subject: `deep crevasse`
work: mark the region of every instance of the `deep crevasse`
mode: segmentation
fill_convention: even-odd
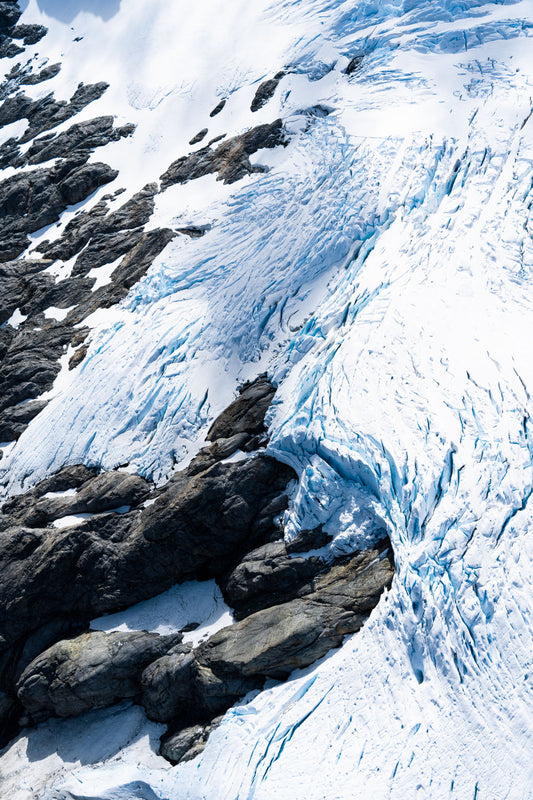
[[[47,778],[48,785],[88,796],[118,786],[116,797],[146,797],[149,785],[160,798],[328,798],[476,798],[522,800],[530,795],[532,718],[531,494],[533,487],[531,416],[533,314],[531,309],[533,120],[531,114],[533,3],[317,3],[310,0],[246,12],[250,32],[264,25],[285,40],[270,71],[289,63],[297,65],[258,122],[282,116],[295,135],[287,148],[256,160],[273,165],[270,173],[221,190],[210,176],[189,202],[191,213],[214,226],[204,240],[172,243],[112,317],[98,322],[86,362],[26,431],[10,457],[14,485],[31,472],[32,480],[70,460],[101,460],[106,468],[129,459],[133,467],[160,478],[194,446],[212,415],[225,405],[238,381],[268,367],[280,385],[271,419],[271,451],[297,466],[303,477],[286,520],[289,530],[322,522],[336,536],[336,547],[349,550],[387,525],[394,547],[398,570],[392,589],[363,630],[321,663],[230,711],[198,761],[174,769],[121,757]],[[245,49],[236,75],[236,55],[220,82],[235,80],[235,105],[249,80],[265,77]],[[355,53],[365,54],[362,70],[351,82],[330,64]],[[155,219],[171,216],[193,185],[163,194]],[[330,115],[304,124],[300,109],[319,103],[332,107]],[[59,443],[51,427],[61,414],[65,435]],[[256,120],[235,110],[236,125]],[[191,86],[178,91],[200,104]],[[141,18],[141,3],[129,2]]]

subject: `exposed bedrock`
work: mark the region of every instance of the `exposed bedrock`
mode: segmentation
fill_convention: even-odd
[[[146,666],[179,643],[182,637],[180,633],[164,636],[156,633],[138,632],[118,632],[106,633],[99,631],[83,634],[73,639],[58,642],[41,654],[28,665],[18,680],[17,687],[18,697],[33,723],[52,715],[62,717],[74,716],[96,707],[111,705],[123,699],[135,698],[140,692],[140,675]]]
[[[206,437],[210,444],[202,448],[191,461],[186,470],[188,475],[194,475],[206,469],[219,461],[229,457],[238,450],[249,452],[267,443],[265,416],[272,402],[276,389],[265,375],[261,375],[253,381],[246,383],[241,387],[238,397],[215,419],[208,432]]]
[[[80,84],[69,101],[56,101],[52,93],[37,101],[23,94],[8,97],[0,107],[0,127],[27,118],[28,126],[24,133],[18,140],[18,145],[28,142],[36,136],[57,126],[71,118],[92,102],[100,98],[109,86],[105,83],[102,82],[90,85]]]
[[[311,593],[314,587],[313,579],[320,573],[325,571],[331,566],[331,558],[313,555],[306,556],[305,551],[325,545],[332,538],[318,530],[304,532],[293,542],[279,541],[268,543],[246,554],[241,562],[226,575],[217,579],[226,603],[233,608],[235,617],[241,619],[255,612],[287,601]]]
[[[250,156],[260,149],[267,148],[273,148],[279,145],[285,146],[289,142],[280,118],[272,123],[258,126],[240,135],[231,138],[219,145],[216,149],[212,149],[209,145],[198,150],[173,162],[168,169],[161,177],[161,186],[163,190],[176,183],[182,184],[210,173],[218,173],[217,179],[229,184],[239,180],[246,175],[256,172],[264,172],[266,168],[250,164]]]
[[[103,163],[85,164],[85,156],[63,159],[50,168],[40,168],[27,172],[18,173],[0,183],[0,217],[3,227],[3,237],[0,246],[0,260],[5,261],[17,258],[31,243],[27,235],[59,220],[60,215],[68,206],[80,202],[101,186],[115,179],[119,173]]]
[[[29,423],[47,403],[37,398],[50,389],[61,368],[60,359],[70,345],[80,348],[71,356],[69,367],[73,368],[82,361],[88,349],[84,341],[89,332],[87,328],[73,328],[95,310],[112,306],[124,298],[130,289],[146,272],[154,260],[174,236],[174,232],[168,229],[142,230],[153,211],[157,185],[150,183],[115,211],[109,212],[107,200],[103,199],[89,212],[79,214],[67,225],[63,236],[52,244],[44,241],[38,249],[48,258],[42,260],[20,259],[0,264],[0,276],[4,290],[0,303],[0,324],[8,321],[17,308],[26,319],[16,328],[9,324],[0,329],[0,440],[10,441],[19,437]],[[70,277],[57,281],[45,271],[55,259],[67,260],[80,252]],[[87,276],[91,270],[116,260],[120,261],[109,277],[108,283],[93,291],[95,279]],[[19,217],[15,211],[7,218],[7,228],[34,227],[30,217]],[[32,193],[34,186],[22,181],[22,187],[27,193],[20,202],[22,209],[32,209],[35,202]],[[67,315],[61,322],[42,316],[49,308],[66,309]],[[43,183],[44,202],[51,202],[57,194]],[[20,247],[25,245],[25,233],[13,233],[12,243],[20,240]],[[30,175],[43,172],[48,175],[48,170],[38,170]],[[5,184],[0,184],[0,195]],[[17,203],[18,215],[22,211]],[[41,216],[42,208],[35,212]]]
[[[286,73],[283,69],[277,73],[274,77],[261,83],[257,89],[250,107],[252,112],[255,112],[261,108],[272,98],[279,83]]]
[[[257,456],[243,462],[216,465],[201,475],[190,477],[180,473],[170,481],[151,506],[123,514],[111,513],[98,514],[76,526],[61,529],[33,528],[16,524],[7,528],[0,538],[0,572],[2,583],[2,603],[0,607],[1,650],[5,650],[40,626],[57,618],[85,619],[122,608],[158,594],[178,582],[189,579],[215,577],[232,566],[246,551],[280,535],[274,518],[287,506],[286,486],[295,475],[292,469],[266,456]]]
[[[15,0],[5,0],[0,3],[0,33],[4,33],[13,26],[15,26],[22,13]]]
[[[159,751],[161,755],[173,764],[191,760],[201,753],[205,747],[209,736],[222,720],[222,716],[214,718],[210,723],[192,725],[176,732],[170,733],[162,737]]]
[[[306,596],[259,611],[239,622],[221,630],[194,651],[186,654],[168,654],[147,667],[142,678],[142,702],[149,717],[157,721],[174,722],[175,727],[195,724],[222,712],[250,690],[261,687],[266,678],[285,679],[294,669],[307,666],[341,644],[344,636],[360,629],[386,587],[390,586],[395,571],[389,542],[384,540],[379,548],[359,553],[345,562],[337,564],[315,579],[313,591]]]

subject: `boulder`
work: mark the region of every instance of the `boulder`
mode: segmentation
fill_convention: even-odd
[[[391,545],[385,540],[375,549],[361,552],[316,577],[314,590],[306,596],[259,611],[216,633],[190,654],[171,654],[151,664],[142,675],[142,702],[149,717],[158,721],[174,721],[174,725],[190,726],[222,712],[250,690],[261,687],[266,678],[285,679],[294,669],[307,666],[341,644],[344,636],[359,630],[384,591],[391,584],[394,568]]]
[[[163,592],[176,583],[190,579],[215,577],[231,567],[245,551],[279,535],[275,519],[287,504],[286,485],[295,475],[292,469],[266,456],[257,456],[244,462],[216,465],[201,475],[190,478],[183,474],[175,476],[149,507],[123,514],[99,514],[76,526],[56,530],[14,525],[0,536],[0,571],[2,586],[0,605],[0,653],[44,624],[58,618],[82,620],[120,609]]]
[[[26,667],[17,684],[18,697],[32,721],[41,720],[51,715],[62,717],[74,716],[96,707],[105,707],[124,699],[135,698],[139,692],[139,678],[144,668],[152,661],[161,656],[181,640],[181,634],[166,636],[144,632],[111,632],[96,631],[83,634],[73,639],[58,642],[41,654]]]
[[[226,603],[233,608],[236,619],[241,619],[259,610],[283,603],[295,598],[311,593],[314,588],[313,578],[328,568],[328,562],[324,557],[316,556],[309,557],[292,555],[284,541],[265,544],[245,555],[243,559],[230,573],[218,581]]]

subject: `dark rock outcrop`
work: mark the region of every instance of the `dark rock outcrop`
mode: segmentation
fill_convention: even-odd
[[[0,183],[0,217],[3,227],[3,238],[0,244],[0,260],[7,261],[17,258],[30,243],[27,234],[32,233],[47,225],[57,222],[61,213],[70,205],[80,202],[101,186],[115,179],[119,173],[102,163],[85,164],[83,159],[63,159],[51,168],[42,168],[16,174]]]
[[[265,374],[241,387],[239,397],[228,406],[211,425],[206,438],[211,444],[201,449],[191,461],[186,470],[188,475],[195,475],[205,470],[219,461],[227,458],[239,450],[250,452],[267,443],[266,430],[264,420],[276,390]]]
[[[210,113],[210,118],[214,117],[220,113],[222,111],[226,104],[226,99],[222,99],[213,109]]]
[[[96,707],[105,707],[124,699],[135,698],[140,692],[139,678],[144,668],[151,662],[179,643],[182,634],[163,636],[155,633],[137,632],[118,632],[106,633],[98,631],[87,633],[73,639],[59,642],[45,651],[30,663],[19,678],[17,685],[18,697],[32,721],[38,721],[52,715],[62,717],[74,716]]]
[[[20,85],[35,85],[51,79],[59,73],[61,69],[61,63],[54,63],[56,64],[49,65],[45,67],[38,73],[29,72],[22,75],[19,82]]]
[[[253,381],[245,384],[240,390],[239,396],[220,414],[210,427],[206,437],[210,442],[222,438],[227,438],[243,433],[251,437],[265,434],[265,426],[264,421],[266,413],[272,402],[276,389],[264,373]]]
[[[250,107],[251,111],[255,112],[261,108],[272,98],[279,83],[286,73],[283,69],[277,73],[274,77],[263,82],[259,86],[255,94]]]
[[[204,750],[210,735],[222,720],[221,716],[214,718],[210,723],[199,725],[199,724],[184,728],[175,733],[170,733],[162,738],[159,753],[173,765],[194,759]]]
[[[109,86],[105,83],[100,83],[88,85],[80,84],[69,101],[56,101],[52,93],[41,100],[34,100],[23,94],[19,94],[13,97],[8,97],[0,107],[0,127],[22,119],[28,119],[28,126],[23,135],[19,138],[18,143],[22,144],[28,142],[36,136],[61,124],[77,114],[90,103],[100,98]]]
[[[10,31],[10,36],[15,39],[22,39],[25,46],[26,45],[32,45],[38,43],[46,34],[48,30],[45,26],[37,24],[18,24]]]
[[[182,184],[211,173],[218,173],[217,179],[229,184],[234,182],[249,174],[256,172],[264,172],[266,168],[259,166],[253,166],[250,161],[250,156],[262,148],[273,148],[277,146],[287,144],[287,137],[284,131],[282,121],[278,119],[272,123],[258,126],[240,135],[227,140],[214,149],[208,146],[200,149],[175,161],[161,177],[161,186],[163,190],[176,183]]]
[[[193,652],[185,654],[170,654],[148,666],[142,677],[142,702],[149,717],[158,721],[178,720],[186,727],[222,712],[251,689],[260,688],[266,678],[285,679],[294,669],[307,666],[341,644],[343,637],[360,629],[386,587],[390,586],[394,570],[392,554],[388,542],[383,542],[380,549],[361,552],[343,563],[337,564],[315,579],[314,591],[306,596],[254,613],[243,620],[219,631]]]
[[[344,72],[348,75],[354,74],[360,70],[364,59],[364,55],[356,55],[350,60]]]
[[[74,527],[55,530],[16,526],[7,529],[0,538],[0,571],[3,593],[0,609],[0,652],[42,625],[59,618],[82,620],[122,608],[160,593],[176,583],[189,579],[214,577],[226,570],[248,550],[279,535],[274,518],[287,506],[285,487],[294,476],[292,469],[266,456],[258,456],[241,463],[217,465],[201,475],[190,478],[183,474],[176,476],[149,507],[124,514],[109,513],[99,514]]]
[[[101,513],[124,506],[137,506],[148,497],[151,491],[151,486],[146,480],[139,476],[121,472],[105,472],[84,483],[74,496],[51,498],[42,498],[25,511],[19,519],[22,525],[39,527],[45,525],[52,520],[69,515],[83,513]]]
[[[329,568],[332,559],[319,556],[307,557],[291,553],[291,548],[283,541],[269,543],[246,554],[242,561],[227,575],[218,581],[226,603],[233,608],[236,619],[241,619],[261,609],[268,608],[311,593],[314,589],[314,578]],[[302,549],[310,549],[301,541]]]
[[[10,2],[10,0],[0,2],[0,33],[4,33],[14,26],[15,26],[22,13],[16,2]],[[9,35],[13,35],[11,31]]]
[[[194,145],[198,143],[204,139],[208,132],[208,128],[205,128],[201,130],[189,141],[189,145]]]

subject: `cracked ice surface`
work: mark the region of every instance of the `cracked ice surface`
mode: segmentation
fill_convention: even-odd
[[[291,145],[256,161],[273,165],[270,172],[227,189],[208,177],[204,186],[168,190],[213,227],[202,240],[172,243],[110,320],[96,320],[89,357],[28,429],[9,456],[15,486],[29,473],[38,477],[69,459],[123,463],[160,478],[193,448],[214,413],[227,404],[238,380],[268,368],[280,385],[270,419],[272,452],[296,466],[302,477],[286,520],[289,532],[321,522],[336,536],[335,547],[345,551],[389,529],[398,569],[392,589],[361,632],[316,666],[230,710],[200,759],[174,769],[110,760],[48,779],[48,786],[90,796],[96,784],[103,796],[177,798],[181,800],[396,798],[522,800],[530,795],[533,726],[532,467],[533,315],[532,269],[533,83],[533,2],[288,2],[247,10],[247,26],[279,32],[285,49],[268,67],[271,74],[284,64],[295,64],[258,122],[282,116],[295,131]],[[237,126],[256,122],[242,111],[247,81],[265,77],[244,51],[232,98]],[[320,103],[333,111],[306,128],[296,111]],[[353,52],[366,54],[359,72],[348,80],[342,72]],[[50,428],[61,413],[67,432],[60,445]],[[171,214],[171,194],[160,199],[159,215]]]

